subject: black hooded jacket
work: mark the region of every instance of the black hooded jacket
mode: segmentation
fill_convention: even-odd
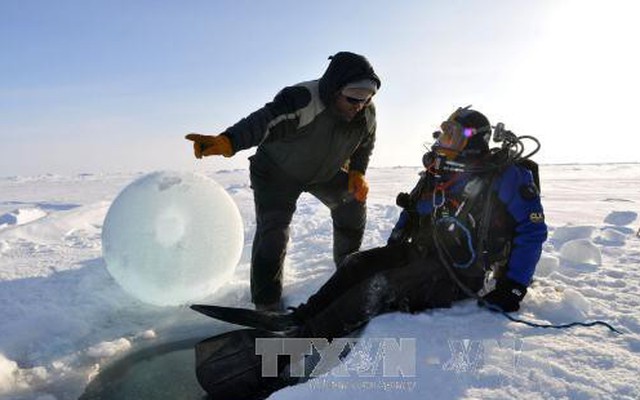
[[[319,90],[322,101],[326,104],[331,104],[334,95],[343,87],[348,83],[366,79],[370,79],[376,82],[379,89],[381,83],[379,78],[375,73],[373,68],[367,59],[360,55],[348,52],[340,52],[331,57],[331,62],[327,69],[319,81]]]
[[[229,128],[224,133],[231,141],[234,152],[258,145],[256,156],[266,158],[299,183],[307,185],[330,180],[346,163],[350,169],[365,173],[374,146],[376,126],[375,108],[372,102],[352,120],[347,122],[335,112],[333,105],[335,96],[343,86],[348,83],[367,78],[371,79],[380,85],[380,80],[365,57],[350,52],[340,52],[333,56],[327,69],[319,80],[308,81],[284,88],[272,101]]]

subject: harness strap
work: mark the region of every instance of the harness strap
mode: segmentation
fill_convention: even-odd
[[[577,321],[564,324],[545,324],[537,323],[512,316],[498,307],[488,303],[461,281],[444,255],[450,256],[449,252],[442,244],[436,232],[434,230],[434,240],[438,256],[440,261],[444,266],[449,276],[466,296],[476,300],[479,306],[486,308],[491,311],[497,312],[501,314],[506,318],[514,322],[519,323],[538,328],[545,328],[564,329],[576,326],[592,327],[598,325],[606,327],[612,332],[622,335],[622,332],[606,322],[599,320],[588,322]]]
[[[488,180],[488,184],[485,189],[486,197],[478,231],[478,241],[476,253],[478,256],[482,258],[482,265],[485,271],[489,268],[487,247],[491,217],[493,202],[492,190],[497,174],[493,172]]]

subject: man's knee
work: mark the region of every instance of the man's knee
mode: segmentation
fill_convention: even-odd
[[[333,221],[335,226],[339,228],[355,230],[364,230],[366,222],[366,204],[356,201],[351,201],[341,205],[332,212]]]
[[[259,210],[256,214],[256,223],[257,221],[256,231],[261,234],[269,232],[276,232],[288,230],[295,210],[284,208],[282,209],[272,209],[268,211]]]
[[[342,256],[340,260],[335,260],[338,261],[337,266],[338,267],[346,269],[352,269],[359,265],[363,262],[364,258],[361,254],[362,253],[357,251],[352,253]]]

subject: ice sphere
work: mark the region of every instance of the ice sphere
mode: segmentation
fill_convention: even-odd
[[[602,259],[600,250],[588,239],[576,239],[568,242],[563,245],[560,250],[560,257],[565,260],[578,264],[582,264],[601,265]]]
[[[559,269],[559,259],[554,256],[542,254],[537,264],[535,271],[536,276],[548,276]]]
[[[146,175],[136,180],[123,189],[110,206],[103,225],[102,242],[103,255],[109,272],[122,288],[142,301],[160,306],[184,304],[205,297],[229,280],[240,258],[243,245],[243,224],[238,208],[223,187],[207,177],[187,172],[160,171]]]

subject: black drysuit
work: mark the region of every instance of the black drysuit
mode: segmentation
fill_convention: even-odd
[[[432,176],[425,174],[412,193],[410,203],[401,215],[392,235],[393,243],[383,247],[355,253],[347,257],[336,273],[313,295],[293,313],[303,326],[297,335],[305,337],[341,337],[362,326],[375,316],[390,311],[414,312],[432,308],[449,307],[452,302],[469,297],[452,275],[474,294],[483,287],[485,271],[492,270],[496,278],[507,278],[525,287],[530,283],[547,234],[541,202],[531,173],[523,167],[511,165],[494,175],[453,174],[443,181],[435,183]],[[482,185],[482,191],[471,198],[465,196],[470,182]],[[480,231],[486,231],[486,237],[480,238]],[[478,253],[480,240],[484,245]]]

